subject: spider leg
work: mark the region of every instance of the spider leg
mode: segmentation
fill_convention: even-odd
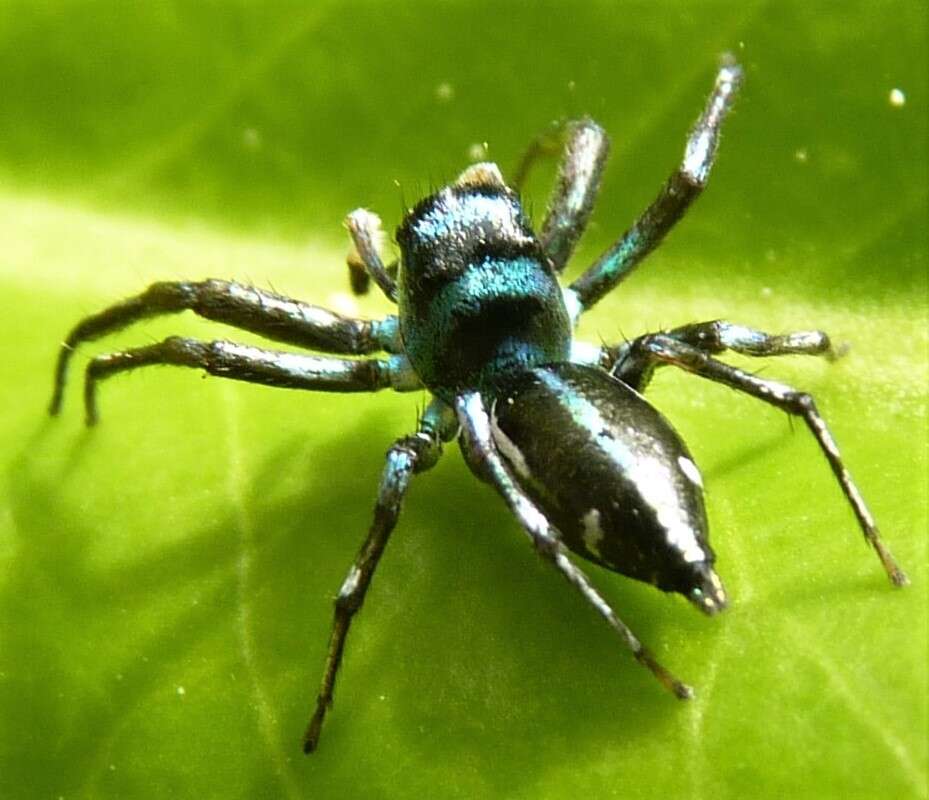
[[[369,284],[368,277],[372,278],[387,298],[393,302],[397,303],[397,287],[395,278],[397,267],[395,262],[388,267],[383,264],[380,255],[380,245],[384,237],[380,217],[364,208],[353,210],[346,218],[345,224],[349,231],[353,245],[347,260],[352,288],[356,294],[365,294]]]
[[[587,310],[623,280],[642,259],[655,248],[706,186],[715,155],[722,123],[733,102],[742,78],[742,69],[730,56],[726,56],[716,78],[715,86],[701,115],[690,133],[681,165],[664,184],[658,196],[633,225],[598,260],[570,285],[569,291],[573,291],[582,310]]]
[[[502,496],[523,527],[539,554],[553,565],[618,634],[640,664],[648,668],[664,687],[681,699],[690,699],[693,695],[692,689],[678,679],[657,661],[593,586],[585,574],[568,557],[559,532],[547,519],[542,512],[522,490],[500,456],[492,439],[491,420],[481,395],[476,392],[468,392],[457,399],[456,409],[463,433],[463,449],[467,458],[477,472],[488,479]]]
[[[758,377],[713,358],[702,349],[672,335],[659,333],[646,335],[632,342],[630,346],[630,358],[641,365],[646,360],[655,365],[672,365],[713,381],[724,384],[803,419],[819,445],[855,515],[866,540],[875,550],[891,582],[897,586],[907,585],[908,580],[881,539],[877,526],[864,500],[843,461],[837,445],[810,395],[783,384]],[[814,342],[815,334],[795,334],[795,336],[810,336],[808,353],[815,351]],[[740,335],[743,351],[747,348],[744,337]],[[648,368],[640,369],[639,374],[648,374]]]
[[[345,579],[335,601],[334,620],[321,684],[314,713],[304,735],[304,752],[309,753],[316,749],[327,710],[331,707],[335,683],[352,619],[362,606],[376,568],[400,513],[403,500],[413,475],[431,468],[440,458],[442,442],[454,437],[457,430],[457,424],[449,408],[436,399],[427,409],[415,434],[399,439],[388,451],[369,533]]]
[[[530,174],[537,164],[543,159],[554,156],[564,149],[565,143],[565,133],[571,121],[562,119],[553,122],[543,131],[534,137],[523,152],[508,184],[515,192],[521,192]]]
[[[401,392],[422,388],[404,355],[395,355],[388,358],[342,359],[268,350],[226,341],[205,342],[181,337],[170,337],[156,344],[102,355],[90,360],[86,370],[85,395],[86,423],[93,426],[98,418],[96,396],[98,382],[119,373],[146,366],[162,364],[202,369],[216,376],[270,386],[333,392],[370,392],[389,387]]]
[[[552,191],[539,239],[556,272],[562,271],[587,224],[596,198],[609,148],[609,140],[602,128],[591,119],[586,118],[560,124],[556,130],[537,137],[526,151],[514,177],[513,184],[518,191],[534,163],[553,149],[555,139],[566,139],[555,185]]]
[[[155,316],[189,310],[204,318],[224,323],[265,336],[270,339],[329,353],[365,354],[382,350],[396,353],[402,350],[396,316],[389,316],[382,320],[364,320],[345,317],[325,309],[237,283],[213,279],[199,282],[157,282],[139,294],[83,319],[71,330],[60,349],[54,379],[54,389],[49,411],[54,416],[60,410],[70,360],[75,349],[81,344],[120,330],[137,321]]]
[[[370,288],[370,275],[354,244],[346,258],[346,262],[349,272],[350,289],[355,296],[362,296],[367,294]],[[395,259],[385,266],[388,275],[392,280],[396,281],[399,265],[399,261]]]
[[[795,354],[823,356],[832,362],[841,356],[841,350],[836,349],[826,333],[820,330],[791,332],[784,334],[770,334],[722,320],[714,320],[709,322],[693,323],[666,331],[664,335],[709,354],[719,354],[728,350],[753,357],[769,357]],[[659,363],[634,340],[615,347],[605,347],[600,351],[601,359],[599,363],[615,376],[638,391],[644,391]]]

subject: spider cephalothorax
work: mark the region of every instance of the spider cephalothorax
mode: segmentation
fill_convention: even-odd
[[[564,361],[569,357],[572,327],[556,274],[523,211],[517,194],[506,186],[495,164],[478,164],[465,171],[454,184],[425,199],[406,216],[396,235],[402,253],[398,298],[402,339],[413,367],[430,391],[450,402],[465,389],[487,389],[499,376],[542,364]]]
[[[86,370],[85,399],[88,424],[96,421],[96,387],[101,379],[146,365],[169,364],[203,369],[214,375],[273,386],[339,392],[428,389],[432,396],[415,433],[400,439],[389,449],[370,531],[336,598],[334,623],[321,688],[303,744],[307,753],[316,748],[353,616],[361,606],[413,475],[434,466],[445,442],[457,438],[471,469],[500,493],[539,552],[576,587],[658,680],[682,699],[693,692],[657,662],[567,555],[566,549],[620,573],[681,594],[709,615],[720,611],[727,602],[709,544],[700,473],[679,435],[641,395],[657,367],[672,365],[747,394],[803,419],[816,439],[869,541],[894,585],[907,583],[886,547],[810,395],[728,365],[712,357],[726,349],[752,356],[804,354],[834,355],[827,335],[818,331],[772,335],[722,321],[689,324],[615,345],[588,345],[572,339],[577,319],[623,279],[660,241],[705,186],[716,152],[720,127],[741,81],[741,69],[727,56],[703,112],[689,136],[682,161],[650,207],[599,259],[567,287],[557,280],[589,218],[607,154],[608,138],[589,118],[560,126],[565,146],[556,186],[538,236],[519,203],[519,186],[542,147],[532,146],[509,186],[495,164],[471,165],[456,181],[411,208],[397,231],[400,265],[384,266],[379,255],[379,219],[363,209],[350,214],[352,286],[361,293],[372,278],[390,300],[398,303],[398,314],[375,320],[355,319],[255,288],[219,280],[162,283],[77,323],[60,351],[50,412],[58,413],[73,348],[145,317],[184,310],[311,350],[350,358],[275,351],[223,341],[206,342],[172,336],[160,343],[94,357]]]

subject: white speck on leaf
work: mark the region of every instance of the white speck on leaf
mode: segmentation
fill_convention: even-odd
[[[473,143],[468,149],[468,158],[473,161],[481,161],[487,158],[489,147],[487,142]]]

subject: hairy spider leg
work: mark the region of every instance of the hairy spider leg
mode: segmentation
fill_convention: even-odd
[[[451,440],[457,432],[457,424],[451,410],[442,402],[435,399],[427,409],[415,434],[401,438],[391,446],[386,455],[386,463],[380,484],[372,522],[368,535],[347,575],[335,600],[334,619],[322,680],[314,712],[304,735],[304,752],[309,753],[316,749],[327,710],[331,707],[337,674],[341,663],[346,640],[353,617],[361,608],[375,571],[390,535],[397,522],[405,495],[414,474],[428,470],[436,464],[442,452],[442,442]]]
[[[346,263],[349,269],[349,279],[351,292],[357,296],[363,296],[367,294],[370,288],[370,275],[356,248],[353,244],[346,258]],[[394,259],[385,266],[388,276],[395,282],[399,269],[399,259]]]
[[[655,366],[672,365],[740,391],[803,419],[819,445],[855,515],[866,540],[874,549],[892,583],[896,586],[908,585],[908,579],[880,537],[877,525],[843,461],[839,450],[811,395],[775,381],[760,378],[711,357],[701,348],[675,337],[672,333],[647,334],[635,340],[630,345],[630,362],[637,365],[636,375],[647,380],[652,370],[642,364],[648,360]],[[795,336],[810,336],[811,345],[816,336],[814,332]],[[736,336],[743,341],[741,347],[745,347],[744,336]]]
[[[397,261],[386,267],[380,256],[380,245],[384,238],[381,220],[377,215],[363,208],[352,211],[346,218],[345,223],[352,240],[352,249],[347,257],[352,291],[359,296],[368,292],[369,278],[373,279],[386,297],[392,302],[397,303],[397,287],[395,278],[397,271]]]
[[[822,356],[831,362],[840,357],[841,351],[836,349],[826,333],[818,330],[789,332],[784,334],[771,334],[722,320],[714,320],[709,322],[693,323],[662,332],[667,336],[707,353],[719,354],[728,350],[744,355],[755,357],[770,357],[796,354]],[[646,351],[642,350],[637,339],[617,346],[603,348],[601,365],[625,383],[640,392],[644,391],[658,362]]]
[[[394,355],[387,358],[342,359],[268,350],[227,341],[202,341],[180,337],[170,337],[156,344],[97,356],[89,362],[86,371],[85,394],[86,421],[89,426],[95,424],[98,418],[96,396],[98,382],[119,373],[151,365],[170,365],[202,369],[215,376],[276,387],[333,392],[371,392],[389,388],[399,391],[411,391],[423,387],[404,355]]]
[[[640,641],[593,586],[585,574],[569,558],[560,533],[548,520],[542,512],[521,489],[498,452],[492,438],[491,423],[484,401],[478,392],[468,392],[456,399],[456,408],[463,432],[463,451],[477,472],[487,477],[504,499],[541,556],[551,563],[619,635],[639,663],[648,668],[663,686],[681,699],[693,698],[693,690],[667,670]]]
[[[535,136],[523,151],[519,161],[508,182],[509,186],[518,193],[522,192],[525,184],[531,172],[541,160],[558,155],[564,151],[566,133],[576,121],[561,119],[550,123],[547,128]]]
[[[575,294],[580,312],[589,309],[623,280],[642,259],[656,247],[706,186],[717,148],[720,131],[724,118],[731,108],[742,78],[742,68],[728,55],[718,72],[713,90],[702,113],[691,132],[687,141],[682,163],[666,182],[655,200],[626,232],[589,268],[569,286],[569,291]]]
[[[554,131],[546,132],[535,139],[525,153],[517,169],[513,182],[514,188],[518,190],[539,158],[551,152],[554,137],[566,139],[555,184],[552,190],[539,237],[543,250],[557,273],[563,270],[588,222],[595,202],[609,149],[609,140],[603,129],[591,119],[584,118],[558,124]]]
[[[49,410],[53,416],[60,411],[70,360],[74,351],[81,343],[95,340],[145,318],[189,310],[202,317],[262,335],[270,339],[324,352],[361,355],[379,351],[402,352],[397,317],[389,316],[381,320],[365,320],[346,317],[320,307],[229,281],[211,279],[198,282],[156,282],[141,293],[84,318],[70,332],[60,348],[54,379],[54,388]]]

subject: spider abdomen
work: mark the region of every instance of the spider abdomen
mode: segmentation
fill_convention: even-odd
[[[510,380],[497,395],[493,416],[493,439],[519,482],[560,530],[566,545],[579,555],[620,573],[687,596],[705,611],[717,611],[726,601],[712,567],[715,558],[709,543],[700,474],[683,442],[663,416],[633,389],[601,370],[571,363],[562,363],[536,368]]]

